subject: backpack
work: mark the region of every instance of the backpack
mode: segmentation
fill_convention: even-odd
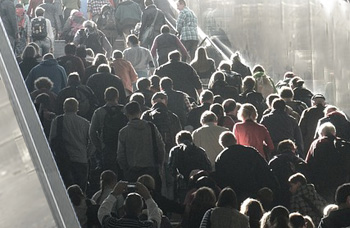
[[[46,38],[48,34],[47,35],[46,19],[44,18],[34,18],[32,21],[31,32],[32,30],[32,37],[34,41],[38,40],[42,40]]]
[[[256,91],[262,94],[265,99],[268,95],[269,95],[275,92],[275,90],[272,82],[270,78],[264,74],[262,76],[254,78],[256,79]]]
[[[118,141],[118,135],[120,130],[126,125],[128,121],[126,117],[122,111],[122,107],[121,105],[117,106],[109,106],[105,105],[104,108],[106,111],[106,113],[102,130],[102,139],[104,144],[106,145],[110,145],[110,147],[115,148],[117,147]]]
[[[98,211],[100,207],[100,205],[95,204],[94,206],[89,199],[87,199],[85,200],[87,207],[86,215],[87,217],[87,228],[98,228],[102,227],[98,219]]]
[[[116,21],[115,16],[115,12],[114,8],[110,7],[108,7],[106,11],[105,9],[99,16],[97,20],[97,24],[100,29],[111,30],[116,29],[117,24]]]

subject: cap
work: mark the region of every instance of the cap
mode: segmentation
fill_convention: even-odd
[[[316,94],[310,99],[314,100],[318,98],[320,98],[326,100],[324,96],[325,95],[320,94]]]

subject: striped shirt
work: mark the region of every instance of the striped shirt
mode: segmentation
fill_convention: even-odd
[[[198,40],[197,25],[197,18],[194,13],[194,12],[189,9],[188,7],[184,7],[184,9],[180,11],[177,22],[176,23],[176,28],[180,35],[180,40]]]

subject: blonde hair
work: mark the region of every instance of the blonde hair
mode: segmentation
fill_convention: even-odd
[[[249,120],[256,121],[258,114],[257,115],[257,110],[254,105],[250,104],[243,104],[239,110],[238,112],[238,116],[241,120],[246,121],[244,120]]]

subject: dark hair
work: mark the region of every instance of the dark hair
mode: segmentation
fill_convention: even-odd
[[[70,86],[76,86],[80,84],[80,77],[78,73],[77,72],[73,72],[69,74],[68,77],[67,85]]]
[[[113,53],[113,57],[114,59],[118,59],[123,58],[123,53],[119,50],[115,50]]]
[[[151,85],[159,88],[159,86],[161,78],[157,75],[153,75],[149,77],[150,82],[151,80]]]
[[[85,45],[81,45],[77,47],[76,50],[76,56],[80,57],[81,58],[86,58],[87,54],[86,46]]]
[[[48,94],[46,93],[42,93],[38,94],[35,98],[34,103],[36,104],[40,104],[43,106],[41,107],[49,108],[51,107],[50,100],[50,98]]]
[[[229,188],[231,187],[226,187],[220,192],[217,203],[216,204],[217,207],[229,207],[237,209],[238,207],[237,198],[236,194],[233,189]]]
[[[178,0],[179,3],[185,6],[187,5],[185,0]]]
[[[79,206],[81,203],[82,198],[86,198],[85,197],[83,193],[83,192],[79,186],[79,185],[74,184],[74,185],[69,186],[67,190],[68,195],[71,201],[74,206]]]
[[[305,222],[306,222],[304,218],[300,213],[296,212],[289,214],[289,219],[292,226],[292,228],[303,228],[305,224]]]
[[[274,227],[282,228],[287,227],[285,228],[289,227],[289,212],[287,208],[283,206],[276,206],[271,210],[270,221],[270,222],[273,226]]]
[[[106,88],[106,89],[104,93],[104,98],[106,102],[112,102],[116,100],[118,100],[119,96],[119,90],[114,87],[110,87]]]
[[[241,213],[249,217],[249,221],[250,225],[251,228],[257,227],[261,227],[259,225],[259,222],[262,217],[264,213],[264,210],[262,205],[261,202],[255,199],[249,198],[247,198],[242,202],[240,210]]]
[[[37,89],[40,89],[45,88],[50,90],[53,86],[53,83],[50,78],[46,77],[40,77],[34,81],[34,84]]]
[[[221,61],[219,65],[218,69],[226,71],[230,71],[232,70],[232,66],[226,61]]]
[[[212,91],[205,89],[207,90],[203,90],[200,95],[200,100],[202,103],[206,101],[213,101],[214,95]]]
[[[143,94],[139,92],[135,92],[137,93],[133,93],[130,97],[130,101],[134,101],[138,103],[139,103],[140,106],[143,106],[145,103],[145,98]]]
[[[52,53],[48,53],[43,56],[43,60],[54,59],[54,55]]]
[[[146,7],[150,5],[154,4],[154,1],[152,0],[144,0],[144,4]]]
[[[129,193],[126,198],[124,202],[124,206],[126,214],[129,216],[134,217],[138,217],[143,207],[143,201],[141,196],[137,193]]]
[[[287,140],[282,140],[282,141],[278,143],[277,149],[278,153],[281,153],[293,151],[296,149],[296,144],[291,140],[289,139],[285,139]]]
[[[140,104],[138,102],[134,101],[132,101],[125,105],[125,113],[130,116],[133,116],[141,113],[141,111]]]
[[[35,15],[36,17],[43,16],[45,12],[45,9],[41,7],[38,6],[35,10]]]
[[[152,99],[153,102],[158,99],[167,100],[168,100],[168,96],[163,92],[157,92],[153,94]]]
[[[101,192],[100,196],[96,199],[96,203],[99,204],[101,204],[101,198],[103,194],[106,187],[106,185],[110,185],[117,182],[117,178],[118,178],[117,174],[110,170],[106,170],[102,172],[100,176],[100,186]]]
[[[180,61],[181,57],[181,55],[179,51],[176,50],[171,52],[168,54],[168,60],[173,61]]]
[[[293,98],[294,94],[293,90],[289,87],[283,87],[280,92],[280,97],[283,98]]]
[[[141,91],[149,88],[151,84],[150,80],[148,78],[142,77],[143,78],[139,78],[136,83],[136,86],[138,90],[142,90]]]
[[[183,130],[179,132],[176,135],[176,140],[177,144],[185,143],[186,145],[186,142],[191,143],[193,142],[193,140],[192,136],[190,132],[185,130]]]
[[[67,45],[66,43],[64,50],[66,55],[70,54],[71,55],[75,55],[77,47],[76,47],[74,43],[68,43]]]
[[[271,109],[272,105],[272,104],[275,99],[280,98],[278,94],[269,94],[266,98],[267,104]]]
[[[132,44],[133,45],[137,45],[139,41],[137,37],[133,34],[129,35],[127,38],[127,42]]]
[[[29,45],[27,45],[24,50],[21,57],[22,57],[22,60],[31,58],[35,58],[37,54],[36,50],[33,46]]]
[[[289,177],[288,181],[291,183],[298,184],[296,183],[300,183],[302,185],[306,185],[307,183],[307,181],[304,175],[300,173],[296,173]]]
[[[235,110],[237,104],[235,100],[233,99],[228,99],[224,100],[223,104],[224,112],[227,113],[228,113]]]
[[[173,87],[173,80],[171,78],[167,77],[163,77],[160,81],[160,85],[163,90],[168,91],[166,90],[171,90]]]
[[[219,120],[219,118],[224,116],[224,110],[221,104],[215,103],[211,105],[209,110],[213,112],[218,118]]]
[[[221,105],[222,104],[224,100],[221,95],[215,95],[213,99],[213,103],[216,104],[220,104]]]
[[[255,86],[255,79],[251,76],[246,76],[243,81],[243,85],[245,90],[253,90]]]
[[[338,187],[335,194],[335,200],[338,205],[346,203],[348,195],[349,197],[350,195],[350,183],[345,183],[347,184],[344,184]]]
[[[258,65],[254,66],[253,70],[253,74],[257,72],[265,72],[265,70],[261,65]]]
[[[111,71],[111,67],[107,64],[100,64],[97,68],[97,72],[102,73],[110,73]]]
[[[274,110],[279,110],[284,111],[286,107],[286,105],[285,101],[281,98],[277,98],[273,100],[272,106]]]
[[[163,25],[160,30],[162,34],[163,32],[163,34],[166,33],[170,33],[170,27],[167,25]]]
[[[100,53],[96,54],[96,55],[93,61],[92,65],[97,66],[101,65],[102,64],[108,64],[108,60],[107,60],[106,56]]]

